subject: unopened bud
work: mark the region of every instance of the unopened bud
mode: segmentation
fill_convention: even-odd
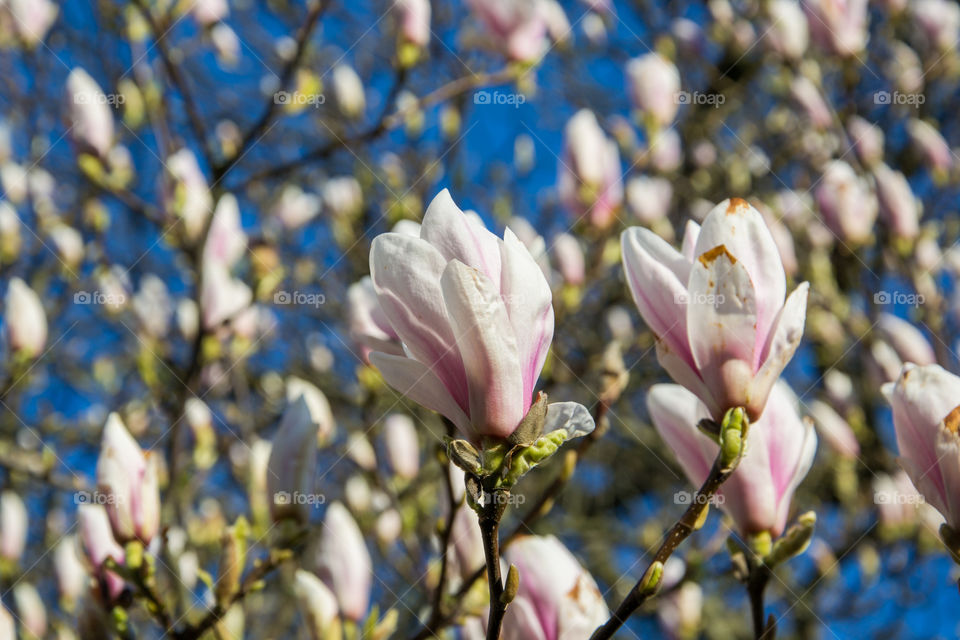
[[[727,472],[732,470],[736,467],[743,452],[749,424],[744,407],[735,407],[727,411],[720,429],[721,465],[721,471]]]
[[[640,590],[641,594],[646,596],[654,594],[660,587],[663,571],[663,563],[659,561],[655,561],[646,571],[640,582]]]
[[[811,510],[798,517],[797,522],[789,528],[785,534],[777,541],[767,561],[772,567],[803,553],[810,544],[814,532],[816,521],[816,514]]]
[[[518,591],[520,580],[519,573],[515,565],[510,564],[503,593],[501,594],[500,599],[501,603],[508,604],[513,601]]]

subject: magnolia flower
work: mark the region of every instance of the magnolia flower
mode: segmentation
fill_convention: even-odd
[[[939,511],[953,528],[960,526],[960,445],[958,400],[960,400],[960,378],[934,364],[923,366],[905,364],[897,382],[885,385],[883,390],[892,406],[900,464],[925,500]]]
[[[317,195],[304,192],[298,185],[286,185],[282,190],[279,198],[270,212],[288,229],[295,229],[304,225],[314,218],[320,213],[321,201]]]
[[[840,456],[849,459],[856,459],[860,453],[860,447],[855,434],[845,419],[841,416],[828,404],[820,400],[815,400],[809,404],[809,412],[815,423],[818,433],[829,446]]]
[[[34,359],[43,351],[47,338],[47,320],[40,298],[19,276],[10,279],[4,302],[4,317],[7,342],[11,350]]]
[[[362,620],[368,609],[372,580],[372,562],[364,541],[363,535],[349,511],[339,501],[330,504],[325,515],[317,558],[317,573],[335,595],[342,616],[356,622]]]
[[[539,266],[514,233],[507,229],[502,240],[485,229],[479,218],[462,213],[445,189],[432,201],[424,216],[419,239],[392,232],[378,236],[373,242],[370,255],[371,276],[382,311],[403,343],[405,356],[374,352],[369,356],[390,386],[450,419],[466,437],[477,441],[484,437],[505,438],[514,431],[532,404],[534,387],[551,343],[554,325],[551,290]],[[582,433],[590,414],[576,403],[557,403],[547,412],[546,423],[553,426],[575,414],[573,430]]]
[[[100,586],[100,593],[108,601],[115,600],[124,589],[124,580],[114,572],[103,569],[104,562],[109,557],[119,564],[123,564],[126,555],[122,546],[114,539],[109,518],[103,506],[95,504],[81,504],[77,511],[81,541],[87,557],[92,565]]]
[[[67,121],[71,138],[77,146],[79,151],[96,155],[105,159],[113,145],[114,133],[113,115],[105,94],[93,78],[83,68],[75,68],[70,72],[66,83],[67,105]]]
[[[884,150],[884,134],[881,128],[858,116],[852,116],[847,122],[847,130],[853,148],[857,156],[864,165],[870,167],[883,160]]]
[[[776,538],[782,533],[786,524],[793,493],[810,468],[816,449],[817,438],[812,422],[802,420],[797,412],[797,398],[785,383],[779,382],[773,387],[764,415],[751,423],[745,453],[738,466],[718,492],[720,506],[731,517],[742,534],[747,535],[768,531]],[[675,455],[689,481],[696,487],[701,486],[707,477],[719,450],[718,444],[697,428],[698,421],[709,416],[707,408],[691,393],[679,385],[658,384],[651,387],[647,397],[647,406],[656,429]]]
[[[194,241],[199,237],[213,208],[213,200],[206,180],[193,152],[186,148],[182,148],[168,157],[165,164],[167,178],[164,182],[164,201],[167,208],[183,220],[187,237]]]
[[[347,118],[356,119],[363,115],[366,105],[364,89],[362,81],[353,68],[345,64],[339,64],[332,71],[332,82],[335,99],[340,112]]]
[[[683,159],[682,142],[679,134],[675,128],[662,130],[651,136],[647,153],[651,166],[661,172],[668,173],[678,169]]]
[[[907,131],[913,143],[922,154],[928,166],[935,170],[948,170],[953,162],[953,154],[948,144],[939,131],[933,126],[925,121],[917,119],[911,119],[907,124]]]
[[[234,319],[250,306],[253,298],[253,291],[241,280],[232,276],[227,266],[222,261],[211,261],[206,264],[202,275],[200,303],[201,307],[201,320],[204,328],[212,329],[229,320]]]
[[[317,454],[317,438],[318,424],[313,420],[306,399],[302,395],[289,405],[284,413],[277,433],[272,444],[267,469],[267,486],[271,515],[276,522],[289,517],[301,522],[308,522],[310,504],[304,498],[312,492]]]
[[[46,608],[41,597],[35,587],[28,582],[18,581],[13,588],[13,599],[16,606],[17,616],[21,624],[22,632],[21,637],[30,638],[42,638],[46,636],[48,624]]]
[[[294,591],[311,640],[323,640],[340,637],[340,625],[338,617],[338,607],[336,598],[327,586],[316,575],[299,568],[295,573]]]
[[[205,264],[218,261],[228,267],[232,267],[245,253],[247,246],[247,237],[242,228],[239,207],[236,197],[231,194],[224,194],[217,203],[203,249],[202,257]]]
[[[400,24],[400,34],[403,40],[419,47],[426,47],[430,38],[431,5],[429,0],[394,0],[393,6],[399,18]]]
[[[333,217],[350,217],[361,210],[363,203],[362,189],[356,179],[352,176],[342,176],[327,180],[324,184],[321,195],[324,206]]]
[[[578,217],[588,217],[591,224],[600,228],[607,228],[614,222],[616,211],[622,202],[623,194],[620,160],[616,142],[606,137],[595,116],[590,110],[584,109],[577,112],[566,125],[564,132],[564,148],[559,167],[558,190],[566,206]]]
[[[550,10],[547,0],[468,0],[467,4],[475,16],[482,22],[488,33],[494,40],[498,48],[512,59],[525,62],[536,61],[544,54],[548,45],[548,24],[547,15]]]
[[[878,204],[874,195],[867,185],[856,174],[849,164],[840,160],[834,160],[827,164],[820,182],[816,189],[815,197],[824,221],[831,231],[839,237],[841,241],[854,244],[862,244],[873,238],[873,229],[878,213]]]
[[[909,362],[920,366],[937,363],[936,355],[933,347],[922,331],[908,321],[892,314],[884,312],[879,314],[875,328],[879,336],[894,349],[898,358],[903,362]]]
[[[168,290],[163,280],[154,274],[146,274],[140,282],[140,289],[134,297],[132,304],[134,312],[146,333],[155,338],[163,337],[167,332],[172,311],[172,304]]]
[[[401,478],[410,479],[416,476],[419,470],[419,446],[416,429],[412,419],[407,414],[393,413],[385,418],[383,426],[383,434],[388,463],[395,474]]]
[[[28,529],[28,517],[26,508],[20,496],[14,490],[5,490],[0,495],[0,557],[10,561],[16,561],[21,557],[26,544]]]
[[[692,581],[686,581],[681,586],[665,595],[662,599],[657,612],[658,622],[670,638],[688,638],[695,637],[700,626],[702,615],[704,595],[700,585]]]
[[[554,237],[551,250],[555,264],[565,284],[573,286],[583,285],[585,278],[585,259],[583,250],[577,238],[568,233],[561,233]]]
[[[673,195],[673,189],[670,181],[662,177],[636,176],[628,181],[626,189],[626,199],[630,209],[641,223],[645,225],[651,225],[658,222],[667,216]]]
[[[905,176],[900,172],[892,169],[885,164],[879,163],[873,167],[873,173],[876,183],[876,193],[882,215],[892,235],[899,238],[912,239],[916,238],[919,233],[920,203],[914,194]]]
[[[336,427],[334,415],[326,395],[317,387],[313,384],[296,376],[289,376],[286,381],[286,399],[288,403],[294,403],[297,399],[302,397],[306,403],[311,419],[318,427],[318,443],[324,443],[331,438]]]
[[[664,127],[673,122],[680,104],[679,95],[681,84],[679,71],[673,63],[657,53],[649,53],[631,60],[627,65],[626,70],[628,85],[628,94],[634,107],[651,118],[656,127]]]
[[[774,0],[768,4],[768,10],[770,22],[770,31],[764,39],[775,51],[785,58],[794,59],[800,59],[806,51],[809,43],[809,28],[807,20],[797,0]]]
[[[226,18],[229,14],[229,7],[226,0],[196,0],[192,6],[192,14],[194,19],[202,26],[207,27]]]
[[[501,638],[505,640],[575,640],[586,638],[609,618],[609,611],[593,578],[555,536],[526,536],[518,539],[504,553],[505,563],[515,565],[519,574],[519,589],[504,617]]]
[[[790,85],[790,92],[792,97],[802,108],[811,122],[816,126],[822,129],[828,129],[832,124],[833,120],[831,111],[821,92],[814,83],[805,76],[797,75]]]
[[[798,346],[803,333],[808,285],[804,282],[785,300],[786,280],[778,249],[760,214],[744,200],[734,199],[722,202],[708,214],[701,229],[689,224],[681,254],[650,230],[633,226],[620,237],[626,277],[641,316],[657,336],[657,358],[674,380],[690,389],[706,404],[713,419],[721,419],[728,408],[743,406],[753,420],[761,415],[770,390]]]
[[[916,0],[911,4],[915,21],[921,28],[930,42],[938,49],[942,51],[948,51],[956,47],[960,33],[960,6],[948,0]]]
[[[399,356],[403,355],[403,350],[398,336],[380,307],[372,280],[367,276],[349,287],[347,293],[347,315],[350,336],[361,351],[361,358],[369,364],[369,356],[372,351],[378,351]]]
[[[69,602],[75,601],[81,597],[87,585],[88,575],[79,554],[78,539],[73,534],[63,538],[58,542],[54,551],[54,571],[56,575],[58,588],[60,596]]]
[[[122,543],[137,539],[148,545],[158,531],[160,516],[160,501],[156,460],[144,453],[128,431],[118,414],[111,412],[105,425],[96,471],[98,490],[106,496],[106,506],[115,538]]]
[[[811,35],[820,46],[838,55],[846,57],[859,55],[866,45],[868,37],[868,23],[867,0],[803,0],[804,9],[807,13]]]
[[[55,21],[58,14],[58,6],[49,0],[7,0],[0,4],[0,10],[6,13],[11,19],[13,27],[20,38],[28,47],[32,48],[43,41],[48,31]]]

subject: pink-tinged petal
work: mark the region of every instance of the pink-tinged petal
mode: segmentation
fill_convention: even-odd
[[[745,406],[754,370],[752,364],[756,347],[756,296],[753,284],[744,266],[726,250],[724,244],[699,256],[691,272],[687,308],[687,325],[691,351],[700,376],[712,390],[721,411],[734,406]],[[715,420],[723,417],[715,414]]]
[[[554,326],[554,312],[552,306],[552,294],[548,283],[541,270],[527,249],[510,229],[506,229],[501,247],[501,262],[502,266],[500,291],[516,340],[523,384],[523,412],[527,411],[532,401],[532,394],[552,341]]]
[[[387,233],[375,238],[371,246],[370,259],[371,276],[382,311],[411,355],[434,371],[460,407],[467,411],[468,397],[463,365],[447,315],[440,286],[440,277],[448,261],[434,247],[424,240],[394,233]]]
[[[635,302],[645,322],[672,353],[693,367],[693,358],[688,346],[685,303],[687,291],[686,283],[689,276],[690,264],[664,240],[649,230],[637,226],[626,230],[621,237],[622,252],[625,275]]]
[[[936,355],[932,346],[925,336],[922,331],[906,320],[889,313],[880,313],[876,328],[883,338],[895,350],[901,361],[908,362],[921,366],[932,364],[936,364]]]
[[[817,436],[812,421],[801,419],[797,411],[798,401],[796,396],[786,383],[780,381],[772,389],[768,403],[769,410],[765,412],[761,423],[767,436],[767,445],[770,463],[770,472],[777,503],[772,532],[775,537],[782,532],[786,523],[793,494],[809,470],[816,452]]]
[[[762,355],[760,368],[754,380],[749,394],[747,407],[752,419],[757,419],[762,412],[768,395],[774,384],[793,355],[802,338],[806,314],[806,307],[809,284],[804,281],[789,296],[779,314],[769,335]]]
[[[774,436],[763,422],[759,421],[752,424],[749,431],[744,454],[736,470],[727,481],[720,493],[723,497],[723,509],[734,521],[738,530],[744,534],[755,533],[773,528],[776,518],[777,495],[772,479],[770,451],[771,440]]]
[[[701,228],[699,224],[692,220],[687,220],[681,245],[682,249],[681,252],[685,259],[692,264],[696,257],[696,248]]]
[[[327,509],[323,522],[323,526],[316,558],[317,573],[336,596],[342,616],[356,622],[364,618],[368,611],[373,577],[372,561],[361,530],[347,508],[339,502],[333,502]]]
[[[524,381],[521,374],[517,340],[513,333],[506,307],[500,298],[497,286],[480,271],[454,259],[448,264],[441,278],[441,287],[451,326],[455,328],[457,345],[466,371],[471,422],[485,435],[505,437],[512,433],[524,415],[524,400],[521,396],[524,389]]]
[[[501,636],[502,640],[551,640],[551,637],[547,636],[542,623],[532,601],[525,599],[518,599],[508,609],[504,619]]]
[[[705,480],[713,464],[718,448],[708,437],[700,432],[697,425],[701,419],[709,417],[707,412],[696,396],[679,385],[669,384],[656,384],[651,387],[647,395],[646,404],[655,428],[674,454],[688,479],[694,486],[699,487]]]
[[[657,340],[656,347],[657,360],[675,382],[694,393],[708,408],[710,415],[718,414],[722,409],[714,396],[712,391],[705,383],[694,368],[687,362],[691,357],[684,358],[670,351],[665,342]]]
[[[919,494],[923,496],[924,500],[942,514],[950,514],[950,506],[946,495],[944,481],[939,467],[935,462],[933,468],[925,464],[904,456],[900,456],[897,461],[913,483]]]
[[[371,363],[378,369],[388,384],[400,393],[420,404],[443,415],[452,421],[462,433],[468,437],[473,436],[469,418],[440,380],[429,367],[411,358],[378,352],[371,352],[370,357]]]
[[[482,271],[493,283],[501,282],[501,264],[500,239],[485,228],[477,216],[467,216],[453,201],[448,190],[444,189],[433,199],[424,215],[421,227],[421,239],[430,243],[443,257],[446,261],[457,260]]]
[[[820,400],[816,400],[809,404],[810,415],[815,421],[819,434],[836,453],[845,458],[856,459],[860,453],[860,447],[855,434],[847,421],[828,404]]]
[[[760,213],[745,201],[737,197],[720,203],[706,217],[697,240],[695,254],[699,256],[721,245],[744,267],[756,291],[757,344],[764,344],[778,312],[783,305],[786,292],[786,283],[784,269],[777,246]],[[755,370],[759,364],[756,359],[753,364]]]
[[[960,435],[949,427],[943,424],[939,427],[935,444],[939,469],[930,473],[940,473],[945,491],[944,492],[946,510],[940,511],[953,528],[960,525]]]

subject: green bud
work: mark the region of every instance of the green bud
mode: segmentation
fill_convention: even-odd
[[[663,571],[663,563],[659,561],[655,561],[646,571],[640,582],[640,591],[642,595],[648,596],[654,594],[660,587]]]
[[[720,430],[721,464],[721,471],[728,472],[735,468],[744,450],[749,422],[743,407],[735,407],[728,410],[724,417]]]
[[[503,593],[501,594],[500,601],[504,604],[508,604],[513,601],[518,591],[520,580],[519,573],[515,565],[510,564]]]
[[[748,543],[750,548],[759,558],[764,559],[770,554],[773,547],[772,538],[769,531],[764,531],[759,533],[753,534],[748,538]]]
[[[798,517],[797,522],[789,528],[785,534],[775,543],[767,561],[769,565],[774,566],[801,554],[808,548],[813,535],[816,522],[816,514],[811,510]]]

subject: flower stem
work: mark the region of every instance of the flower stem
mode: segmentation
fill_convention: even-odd
[[[771,575],[769,566],[761,563],[752,567],[747,583],[747,589],[750,601],[755,639],[760,640],[773,640],[773,624],[767,625],[764,620],[764,591]]]
[[[499,530],[500,520],[505,509],[505,503],[495,499],[485,501],[479,521],[485,556],[490,600],[486,640],[498,640],[507,605],[502,598],[504,588],[500,566],[499,539]]]

